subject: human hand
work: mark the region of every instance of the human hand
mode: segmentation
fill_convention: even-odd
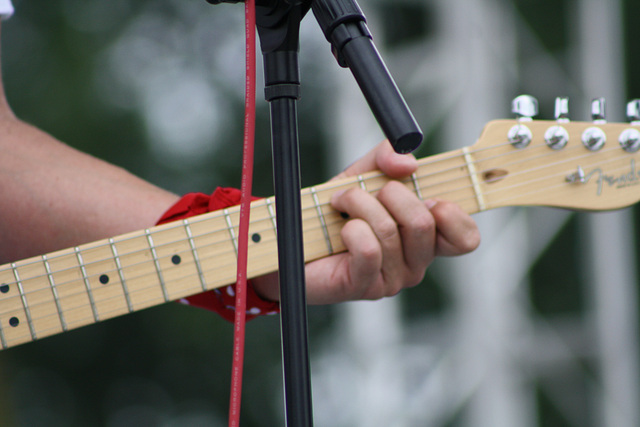
[[[334,208],[349,215],[349,219],[340,234],[348,251],[308,263],[305,271],[307,286],[307,299],[310,304],[328,304],[351,300],[366,299],[378,299],[395,295],[403,289],[419,284],[424,276],[426,269],[436,256],[452,256],[471,252],[479,245],[480,237],[475,221],[455,203],[433,199],[422,201],[410,190],[398,181],[389,181],[375,196],[359,188],[354,188],[334,194],[331,203]],[[340,174],[335,179],[358,175],[373,170],[379,170],[394,179],[402,179],[417,170],[417,161],[413,156],[396,154],[388,142],[383,142]],[[278,299],[277,276],[272,275],[252,280],[257,293],[269,299]]]

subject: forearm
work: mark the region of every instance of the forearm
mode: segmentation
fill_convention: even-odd
[[[179,197],[138,178],[124,170],[69,147],[47,134],[12,117],[0,116],[0,150],[2,157],[0,172],[0,262],[12,261],[147,227],[154,225],[163,212],[176,201]]]

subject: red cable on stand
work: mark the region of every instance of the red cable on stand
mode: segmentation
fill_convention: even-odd
[[[243,149],[243,165],[241,189],[241,202],[238,244],[236,303],[234,327],[234,341],[229,416],[229,427],[238,427],[240,422],[240,416],[245,339],[246,307],[248,248],[248,234],[253,173],[254,144],[255,136],[255,119],[256,45],[255,27],[256,29],[255,0],[245,0],[246,63],[245,104],[244,140]]]

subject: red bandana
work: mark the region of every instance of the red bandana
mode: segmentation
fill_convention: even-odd
[[[241,194],[240,190],[233,188],[224,188],[218,187],[210,196],[202,193],[190,193],[185,195],[160,218],[157,225],[179,220],[237,205],[240,203]],[[198,294],[182,299],[182,303],[206,309],[217,313],[228,321],[233,322],[235,315],[235,284]],[[279,312],[279,303],[262,299],[255,291],[249,280],[247,288],[247,302],[246,319],[250,320],[260,315],[275,314]]]

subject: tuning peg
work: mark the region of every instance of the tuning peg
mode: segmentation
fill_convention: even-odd
[[[640,148],[640,131],[634,128],[630,128],[623,131],[619,138],[619,142],[621,146],[624,150],[628,152],[633,153],[637,152]]]
[[[532,141],[532,131],[521,122],[531,121],[533,117],[538,114],[538,102],[534,97],[527,95],[521,95],[512,100],[512,113],[514,113],[517,118],[519,123],[511,128],[508,133],[508,139],[511,144],[517,148],[525,148]]]
[[[592,101],[591,106],[591,116],[593,121],[597,123],[601,123],[606,121],[605,106],[605,98],[597,98]]]
[[[585,147],[591,151],[596,151],[602,149],[607,139],[605,132],[598,127],[590,127],[583,132],[582,137],[582,141]],[[591,106],[591,117],[595,124],[602,124],[606,122],[605,107],[605,102],[604,98],[597,98],[592,101]]]
[[[569,134],[565,128],[560,124],[569,122],[568,116],[569,112],[568,97],[557,97],[555,101],[554,116],[558,124],[547,129],[545,133],[545,141],[549,147],[555,150],[559,150],[565,147],[569,140]]]
[[[630,128],[623,131],[619,137],[619,141],[623,149],[628,152],[635,153],[640,149],[640,130],[634,128]],[[627,117],[633,126],[640,126],[640,99],[631,100],[627,105]]]
[[[636,99],[631,101],[627,105],[627,117],[630,122],[634,125],[640,125],[640,99]]]
[[[555,101],[555,114],[554,112],[555,119],[559,122],[569,122],[569,101],[567,97],[557,97]]]
[[[537,99],[529,95],[521,95],[512,100],[512,113],[514,113],[519,120],[530,120],[538,114],[538,103]]]

